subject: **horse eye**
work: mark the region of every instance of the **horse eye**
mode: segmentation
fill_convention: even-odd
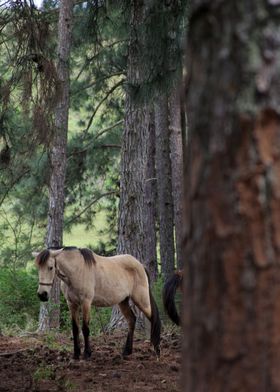
[[[49,270],[52,270],[53,268],[54,267],[49,267]]]

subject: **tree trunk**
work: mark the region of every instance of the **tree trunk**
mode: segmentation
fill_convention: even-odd
[[[187,99],[187,112],[190,132],[189,147],[190,152],[188,170],[186,176],[186,193],[185,198],[188,227],[185,248],[186,257],[184,322],[184,359],[183,363],[184,391],[280,391],[280,268],[280,187],[280,136],[279,51],[280,45],[278,1],[254,1],[238,2],[231,0],[224,2],[194,0],[190,12],[187,63],[189,79]]]
[[[177,268],[182,269],[184,257],[183,256],[183,210],[182,206],[183,200],[183,152],[182,139],[181,116],[180,89],[177,84],[170,95],[169,105],[170,131],[170,151],[172,175],[172,190],[174,214],[175,237],[176,249]]]
[[[160,247],[161,269],[165,280],[174,272],[174,237],[173,214],[172,184],[171,177],[170,145],[168,115],[168,102],[167,95],[164,91],[161,95],[156,98],[155,109],[156,148],[156,153],[155,157],[156,163],[157,188],[158,202],[159,229]]]
[[[147,254],[146,246],[148,242],[154,234],[147,230],[147,224],[149,211],[145,195],[147,191],[148,155],[148,146],[150,122],[150,110],[148,104],[141,99],[137,94],[139,86],[141,86],[146,77],[145,63],[143,62],[142,47],[144,45],[143,38],[142,25],[144,21],[145,7],[143,3],[135,0],[131,5],[130,24],[130,38],[128,50],[127,79],[126,101],[125,112],[125,123],[123,136],[121,160],[120,187],[120,198],[118,232],[118,245],[117,252],[131,254],[140,261],[148,266],[150,262],[146,260]],[[110,329],[123,326],[123,318],[118,310],[118,307],[114,307],[112,313],[111,321],[108,327]],[[144,319],[138,317],[138,328],[144,328]],[[153,231],[154,227],[148,228]]]
[[[145,189],[144,200],[145,204],[144,208],[145,212],[143,218],[144,220],[145,242],[144,250],[145,254],[143,263],[149,272],[152,283],[155,281],[158,275],[158,271],[156,247],[157,240],[156,235],[156,198],[157,194],[156,187],[155,158],[155,135],[154,112],[151,111],[149,120],[149,124],[147,144],[147,158],[145,182]]]
[[[58,38],[58,51],[57,74],[59,86],[59,95],[55,111],[55,129],[49,152],[50,166],[49,199],[49,208],[47,234],[45,243],[47,247],[60,247],[63,243],[63,228],[64,206],[64,188],[66,169],[66,156],[69,106],[69,91],[70,79],[69,72],[70,50],[73,13],[73,0],[61,0],[59,15]],[[52,328],[59,328],[59,312],[60,294],[60,280],[56,277],[51,293],[51,305],[41,305],[39,321],[39,330],[42,331]]]

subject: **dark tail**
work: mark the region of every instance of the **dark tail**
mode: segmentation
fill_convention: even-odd
[[[178,288],[181,287],[182,289],[183,279],[183,272],[181,271],[177,271],[179,272],[176,272],[168,279],[164,285],[163,290],[163,301],[164,307],[166,312],[170,318],[175,324],[180,325],[181,323],[180,317],[178,314],[175,303],[175,295]]]
[[[160,317],[157,305],[154,298],[152,294],[150,283],[150,278],[147,270],[145,269],[148,278],[149,284],[149,290],[151,309],[151,316],[150,320],[151,324],[151,341],[154,347],[155,351],[158,357],[160,354],[160,348],[161,322]]]

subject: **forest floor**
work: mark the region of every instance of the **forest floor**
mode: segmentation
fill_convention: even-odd
[[[136,335],[134,342],[134,353],[125,360],[120,354],[125,340],[125,334],[121,333],[110,335],[103,335],[90,338],[93,350],[92,357],[88,360],[72,360],[72,341],[63,335],[58,335],[51,339],[36,336],[32,337],[14,337],[0,336],[0,392],[26,391],[43,392],[61,391],[84,392],[117,392],[158,391],[178,392],[180,388],[180,366],[181,336],[172,332],[163,334],[161,348],[161,357],[158,361],[149,342],[142,337]]]

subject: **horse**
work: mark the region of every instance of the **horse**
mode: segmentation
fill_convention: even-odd
[[[86,248],[64,247],[59,249],[49,248],[32,255],[36,257],[35,263],[38,268],[39,278],[38,296],[41,301],[48,301],[53,283],[56,274],[61,280],[61,289],[66,299],[71,315],[74,346],[74,359],[79,359],[81,354],[79,335],[79,314],[81,308],[83,317],[82,328],[84,340],[84,359],[91,357],[91,349],[89,341],[89,322],[91,305],[99,307],[110,307],[117,304],[128,323],[128,332],[126,341],[123,351],[123,356],[131,355],[133,348],[133,337],[136,321],[136,317],[129,304],[130,299],[143,313],[151,323],[151,342],[158,358],[160,354],[160,343],[161,323],[157,306],[152,294],[148,274],[142,264],[131,255],[125,254],[108,257],[101,256]]]
[[[183,270],[177,270],[168,278],[163,287],[163,291],[162,293],[164,309],[171,320],[177,325],[181,325],[181,319],[177,311],[175,303],[175,294],[179,288],[182,292],[183,290]]]

